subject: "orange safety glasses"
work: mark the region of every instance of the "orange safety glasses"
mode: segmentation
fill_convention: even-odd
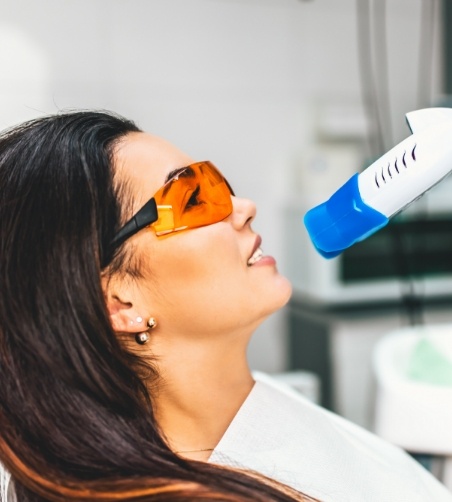
[[[152,227],[158,237],[172,232],[209,225],[221,221],[232,213],[232,200],[230,196],[234,194],[229,184],[216,167],[209,161],[203,161],[182,168],[162,187],[153,196],[118,232],[111,244],[117,246],[145,227]]]

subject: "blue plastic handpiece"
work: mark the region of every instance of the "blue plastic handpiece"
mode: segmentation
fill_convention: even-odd
[[[387,224],[389,220],[386,216],[364,203],[359,192],[358,183],[358,174],[354,174],[338,191],[333,194],[329,200],[309,210],[304,217],[304,222],[314,246],[323,257],[328,258],[336,257],[343,251],[355,243],[366,238]]]

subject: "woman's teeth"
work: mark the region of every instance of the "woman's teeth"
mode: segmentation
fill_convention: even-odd
[[[249,259],[247,263],[249,267],[250,266],[251,266],[261,259],[263,255],[263,252],[261,248],[257,248],[257,249]]]

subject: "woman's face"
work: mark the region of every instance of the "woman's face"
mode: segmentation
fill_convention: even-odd
[[[133,301],[134,310],[144,317],[151,316],[158,320],[160,332],[167,336],[211,337],[217,333],[241,331],[245,328],[254,328],[267,316],[285,304],[291,295],[291,286],[287,279],[278,273],[274,259],[264,256],[253,264],[249,260],[259,245],[260,237],[251,229],[251,222],[257,213],[253,201],[233,196],[233,213],[222,221],[207,226],[175,232],[158,238],[152,228],[146,228],[130,238],[126,245],[139,266],[142,277],[134,280],[135,284]],[[122,141],[115,154],[115,163],[119,179],[126,182],[133,197],[132,206],[133,213],[140,209],[164,183],[169,172],[196,162],[163,139],[143,133],[131,133]]]

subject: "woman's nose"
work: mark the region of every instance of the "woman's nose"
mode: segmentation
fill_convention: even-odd
[[[248,224],[250,224],[256,215],[256,206],[254,202],[249,199],[233,196],[231,196],[232,200],[233,210],[231,216],[232,223],[235,228],[239,230]]]

